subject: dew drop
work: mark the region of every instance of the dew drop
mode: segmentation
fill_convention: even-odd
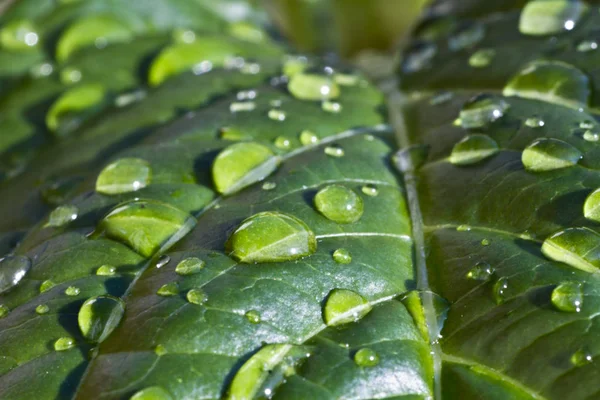
[[[136,158],[122,158],[106,166],[99,175],[96,182],[96,191],[103,194],[111,195],[136,191],[150,185],[152,171],[148,162],[142,159]]]
[[[492,49],[481,49],[472,54],[469,59],[469,66],[476,68],[483,68],[489,66],[493,60],[496,54],[496,51]]]
[[[583,1],[575,0],[531,0],[526,4],[521,13],[519,24],[519,30],[522,34],[535,36],[544,35],[552,35],[557,34],[574,29],[574,28],[589,8]]]
[[[179,275],[185,276],[189,275],[193,275],[199,273],[205,266],[205,262],[197,257],[189,257],[179,262],[174,271]]]
[[[75,347],[76,343],[74,339],[70,337],[61,337],[54,342],[54,347],[55,351],[65,351]]]
[[[526,147],[522,154],[522,162],[526,170],[537,172],[544,171],[548,171],[570,167],[577,164],[582,157],[582,153],[577,149],[571,145],[561,140],[550,138],[542,138],[536,140]]]
[[[108,295],[103,295],[90,298],[85,301],[81,307],[78,314],[78,325],[83,336],[88,340],[95,343],[99,343],[105,340],[111,334],[121,321],[125,310],[125,304],[121,299]]]
[[[288,150],[290,149],[292,145],[290,139],[284,136],[278,136],[274,141],[274,145],[278,148],[284,150]]]
[[[0,293],[6,292],[18,285],[21,281],[24,278],[31,268],[32,264],[31,260],[25,256],[18,255],[16,256],[8,256],[0,259]]]
[[[48,305],[44,304],[39,304],[41,305],[36,306],[35,312],[40,315],[42,315],[48,313],[50,309]]]
[[[235,113],[240,112],[244,112],[253,111],[256,107],[256,106],[255,102],[251,101],[248,101],[244,102],[232,102],[230,105],[230,112]]]
[[[456,228],[457,231],[462,232],[469,231],[471,230],[471,226],[462,224],[464,225],[458,225]]]
[[[335,145],[326,146],[324,149],[324,153],[332,157],[337,157],[335,158],[343,157],[345,153],[343,148],[339,145],[333,144]]]
[[[276,109],[272,109],[268,111],[268,116],[271,120],[278,121],[285,121],[286,117],[286,113],[282,110]]]
[[[503,117],[508,109],[510,108],[509,104],[501,98],[492,95],[484,94],[480,94],[469,100],[462,108],[459,116],[461,126],[466,129],[481,128],[485,127],[491,123]]]
[[[188,291],[186,295],[186,298],[189,303],[199,305],[204,304],[208,299],[207,295],[202,289],[196,288]]]
[[[464,137],[461,141],[454,145],[449,160],[453,165],[469,165],[477,163],[494,155],[499,151],[499,146],[491,137],[481,134],[472,134]]]
[[[343,289],[334,289],[328,294],[323,311],[323,321],[329,326],[336,326],[360,320],[371,311],[372,307],[368,301],[361,295],[351,290]]]
[[[582,227],[576,227],[566,229],[553,234],[544,240],[542,247],[542,253],[551,260],[562,262],[572,267],[588,272],[593,273],[597,272],[600,267],[600,252],[598,249],[598,243],[600,243],[600,234],[588,228]]]
[[[334,250],[333,255],[332,255],[335,262],[341,264],[349,264],[352,260],[351,253],[347,250],[342,248]]]
[[[103,276],[112,276],[116,274],[116,269],[114,266],[110,265],[101,265],[96,271],[96,275]]]
[[[551,295],[551,299],[552,303],[558,310],[566,312],[580,312],[583,302],[583,295],[581,285],[580,283],[570,282],[565,282],[555,287]]]
[[[46,280],[42,282],[39,289],[40,293],[46,292],[55,286],[55,283],[50,280]]]
[[[313,132],[309,130],[303,130],[300,134],[299,139],[302,145],[306,146],[318,144],[319,140],[318,136]]]
[[[589,142],[598,142],[600,139],[600,134],[598,131],[594,130],[586,130],[583,134],[583,139]]]
[[[504,303],[508,294],[508,290],[509,286],[508,279],[504,278],[501,278],[494,284],[493,289],[493,293],[494,299],[497,305]]]
[[[157,260],[156,264],[156,268],[159,269],[166,265],[170,262],[171,258],[167,255],[163,255]]]
[[[273,182],[265,182],[264,184],[263,182],[262,188],[263,190],[267,190],[268,191],[272,190],[276,188],[277,184]]]
[[[578,44],[576,48],[578,52],[585,52],[583,53],[594,51],[599,48],[598,47],[598,43],[594,40],[584,40]]]
[[[151,386],[136,392],[129,400],[173,400],[173,397],[164,389],[158,386]]]
[[[570,358],[570,361],[573,366],[580,367],[588,364],[592,362],[593,360],[592,354],[586,349],[580,349],[575,352],[574,352]]]
[[[331,113],[338,113],[342,111],[342,106],[340,103],[336,102],[327,101],[323,101],[322,104],[322,110]]]
[[[489,246],[491,243],[492,242],[488,239],[482,239],[481,241],[481,245],[484,246]]]
[[[529,127],[534,129],[543,127],[545,124],[545,122],[541,119],[538,117],[530,117],[525,120],[525,125]]]
[[[157,295],[164,297],[168,297],[175,296],[179,294],[179,286],[177,282],[171,282],[161,286],[157,291]]]
[[[293,96],[302,100],[324,100],[337,98],[340,94],[339,86],[330,77],[312,74],[298,73],[292,76],[288,85],[288,89]]]
[[[377,187],[376,186],[371,184],[367,184],[367,185],[362,186],[361,190],[363,194],[364,194],[371,197],[375,197],[377,196],[379,192]]]
[[[76,206],[72,205],[62,205],[53,210],[50,214],[46,226],[51,227],[60,227],[64,226],[77,219],[79,210]]]
[[[486,281],[490,279],[494,273],[494,269],[487,263],[483,262],[478,262],[472,269],[468,271],[466,277],[471,280],[482,281]]]
[[[76,296],[80,294],[80,290],[78,287],[74,286],[70,286],[66,288],[64,293],[68,296]]]
[[[589,195],[586,199],[584,203],[583,211],[586,218],[593,221],[600,222],[600,189],[597,189]]]
[[[323,215],[330,220],[339,223],[345,224],[355,222],[359,220],[363,213],[364,207],[362,199],[356,192],[344,186],[338,185],[328,185],[322,189],[315,195],[314,202],[315,208]]]
[[[354,361],[358,367],[373,367],[379,364],[380,360],[379,355],[373,350],[369,348],[362,348],[357,351],[354,356]]]
[[[260,313],[256,310],[250,310],[245,313],[246,320],[247,319],[250,323],[255,324],[257,324],[261,322],[261,317]]]
[[[435,44],[428,42],[417,42],[407,51],[403,61],[402,68],[403,72],[408,73],[415,73],[423,70],[431,66],[431,64],[437,52]]]

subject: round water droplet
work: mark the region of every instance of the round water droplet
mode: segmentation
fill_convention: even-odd
[[[437,52],[435,44],[428,42],[416,42],[413,46],[406,51],[403,61],[402,66],[402,71],[408,74],[421,71],[426,68],[430,67]]]
[[[212,175],[217,191],[228,196],[246,187],[264,179],[272,173],[278,166],[281,160],[267,147],[258,143],[248,142],[232,144],[220,152],[217,156],[212,166]]]
[[[314,204],[317,210],[327,218],[338,223],[350,223],[358,221],[361,217],[363,213],[363,202],[360,196],[352,190],[344,186],[338,185],[328,185],[316,194],[314,200]]]
[[[456,228],[457,231],[461,232],[470,231],[472,229],[471,226],[462,224],[463,225],[458,225]]]
[[[541,118],[537,117],[530,117],[525,120],[525,125],[531,128],[535,128],[534,129],[543,127],[545,124],[545,123]]]
[[[205,262],[197,257],[190,257],[180,261],[176,267],[175,272],[179,275],[185,276],[199,273],[205,266]]]
[[[107,295],[103,295],[90,298],[84,302],[79,311],[78,316],[78,324],[82,334],[86,339],[92,342],[99,343],[103,341],[111,334],[121,321],[125,310],[125,304],[121,299]]]
[[[64,293],[68,296],[76,296],[80,294],[80,290],[78,287],[74,286],[68,286]]]
[[[588,228],[582,227],[568,228],[558,232],[545,239],[541,249],[543,254],[550,259],[555,261],[562,262],[572,267],[588,272],[593,273],[597,272],[600,267],[600,253],[598,250],[598,243],[600,243],[600,234]]]
[[[151,386],[153,387],[148,387],[137,392],[129,400],[173,400],[173,398],[167,391],[160,387],[156,386]]]
[[[379,364],[380,360],[379,355],[373,350],[369,348],[362,348],[357,351],[354,356],[354,361],[358,367],[373,367]]]
[[[589,103],[592,91],[589,77],[576,67],[561,61],[538,60],[528,64],[509,80],[503,90],[504,96],[514,96],[542,101],[561,105],[572,108],[586,107]]]
[[[39,40],[39,36],[36,29],[31,21],[25,20],[13,20],[3,25],[0,31],[0,43],[4,49],[16,51],[31,49],[38,45]]]
[[[261,322],[261,317],[259,312],[255,310],[250,310],[245,313],[246,320],[247,319],[250,323],[255,324],[257,324]]]
[[[586,349],[579,349],[570,357],[570,361],[574,366],[579,367],[586,365],[592,362],[593,361],[593,357],[591,353]]]
[[[368,301],[361,295],[353,291],[345,289],[333,289],[327,297],[323,311],[323,321],[329,326],[335,326],[358,321],[370,312],[372,307]]]
[[[243,221],[230,237],[226,244],[226,248],[230,256],[243,263],[278,262],[298,259],[309,255],[315,252],[317,245],[314,233],[310,229],[304,222],[293,216],[277,212],[261,212],[250,217]]]
[[[597,41],[593,40],[584,40],[577,45],[576,49],[580,52],[589,52],[594,51],[598,49],[598,45]]]
[[[61,337],[54,342],[54,347],[55,351],[65,351],[75,347],[76,343],[74,339],[70,337]]]
[[[175,296],[179,294],[179,286],[177,282],[171,282],[161,286],[157,291],[157,295],[165,297]]]
[[[156,267],[157,269],[161,268],[169,263],[171,259],[170,256],[166,255],[162,255],[157,261],[156,263]]]
[[[40,315],[42,315],[48,313],[50,309],[48,305],[44,304],[41,304],[36,307],[35,312]]]
[[[10,310],[9,309],[6,305],[2,304],[0,304],[0,319],[4,318],[5,317],[9,314]]]
[[[276,109],[272,109],[268,112],[268,116],[271,120],[280,121],[285,121],[286,117],[286,113],[282,110]]]
[[[561,140],[550,138],[542,138],[536,140],[526,147],[522,154],[522,163],[527,170],[537,172],[544,171],[548,171],[570,167],[577,164],[582,157],[582,153],[577,149],[571,145]]]
[[[292,145],[290,139],[283,136],[279,136],[274,140],[274,144],[277,148],[285,150],[289,150],[290,149]]]
[[[537,36],[542,35],[553,35],[572,30],[588,10],[588,6],[583,1],[575,0],[531,0],[526,4],[521,13],[519,24],[519,31],[524,34]]]
[[[340,91],[339,87],[330,77],[312,74],[297,73],[292,76],[288,85],[288,89],[293,96],[302,100],[318,100],[335,99],[340,95]]]
[[[584,216],[588,219],[593,221],[600,222],[600,189],[597,189],[588,196],[585,201],[583,210]]]
[[[558,310],[568,312],[580,312],[583,304],[583,295],[581,285],[580,283],[572,282],[564,282],[553,289],[551,296],[552,303]]]
[[[117,194],[135,191],[145,187],[149,185],[151,180],[151,168],[148,162],[142,159],[136,158],[122,158],[110,164],[103,169],[99,175],[96,182],[96,191],[105,194]]]
[[[502,98],[485,94],[480,94],[469,100],[461,109],[459,118],[461,126],[466,129],[480,128],[485,127],[491,123],[503,117],[508,109],[510,108],[509,104]]]
[[[492,49],[481,49],[472,54],[469,59],[469,65],[475,68],[483,68],[489,66],[493,60],[496,54],[496,51]]]
[[[306,146],[310,145],[314,145],[318,143],[319,139],[317,135],[311,131],[307,130],[303,130],[300,135],[299,139],[302,145]]]
[[[272,182],[265,182],[264,184],[263,182],[262,189],[265,190],[272,190],[276,188],[276,183]]]
[[[367,185],[362,186],[361,190],[363,194],[368,195],[366,196],[374,197],[378,195],[378,190],[376,186],[371,184],[367,184]]]
[[[46,292],[55,286],[55,283],[50,280],[46,280],[42,282],[39,289],[40,293]]]
[[[207,295],[202,289],[196,288],[188,291],[186,295],[186,298],[189,303],[199,305],[204,304],[208,299]]]
[[[105,276],[112,276],[116,274],[116,269],[114,266],[108,265],[101,265],[96,271],[96,275]]]
[[[46,226],[51,227],[60,227],[64,226],[73,221],[77,219],[79,211],[77,207],[73,205],[64,205],[58,207],[51,212],[48,219]]]
[[[154,351],[157,356],[161,356],[167,354],[167,350],[166,349],[162,344],[158,344],[157,346],[156,344]]]
[[[332,157],[337,157],[335,158],[343,157],[345,153],[343,148],[339,145],[335,144],[334,145],[326,146],[324,149],[324,153]]]
[[[337,102],[325,101],[323,102],[322,103],[322,109],[327,112],[334,113],[338,113],[342,111],[342,105]]]
[[[487,263],[483,262],[479,262],[467,273],[466,277],[469,279],[479,281],[486,281],[490,279],[494,273],[494,269]]]
[[[18,285],[29,271],[32,265],[31,261],[28,257],[19,255],[15,256],[8,256],[0,259],[0,293],[6,292]]]
[[[451,36],[448,41],[448,46],[452,51],[456,51],[471,47],[473,46],[484,38],[485,34],[484,26],[481,24],[476,22],[474,23],[470,23],[458,29],[458,31]]]
[[[589,142],[598,142],[600,139],[600,134],[598,131],[594,130],[586,130],[583,134],[583,139]]]
[[[509,283],[507,278],[501,278],[493,285],[493,296],[496,304],[501,304],[505,302],[508,294]]]
[[[453,165],[469,165],[477,163],[494,155],[500,150],[498,144],[489,136],[481,134],[466,135],[461,141],[454,145],[449,160]]]
[[[488,239],[482,239],[481,241],[481,245],[484,246],[489,246],[491,243],[492,242]]]

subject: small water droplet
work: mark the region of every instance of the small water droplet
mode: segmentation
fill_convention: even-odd
[[[261,322],[261,316],[259,312],[255,310],[250,310],[245,313],[246,320],[247,319],[250,323],[255,324],[257,324]]]
[[[505,302],[508,294],[508,290],[509,286],[508,279],[504,278],[501,278],[494,284],[493,289],[493,294],[496,304],[501,304]]]
[[[158,344],[157,346],[156,344],[154,351],[157,356],[161,356],[167,354],[167,351],[164,345],[160,344]]]
[[[205,262],[197,257],[190,257],[180,261],[176,267],[175,272],[179,275],[185,276],[189,275],[193,275],[199,273],[205,266]]]
[[[599,48],[598,47],[598,43],[594,40],[583,40],[576,47],[577,51],[582,52],[589,52],[594,51]]]
[[[95,343],[99,343],[103,341],[111,334],[121,321],[125,310],[125,303],[119,298],[108,295],[103,295],[90,298],[85,301],[81,307],[78,314],[78,323],[81,333],[86,339]]]
[[[379,192],[377,187],[376,186],[371,184],[367,184],[367,185],[362,186],[361,190],[363,194],[367,195],[368,196],[373,197],[377,196]]]
[[[35,312],[40,315],[42,315],[48,313],[50,309],[48,305],[44,304],[41,304],[36,307]]]
[[[557,34],[574,29],[576,25],[587,11],[588,7],[583,1],[575,0],[532,0],[527,3],[521,12],[519,24],[519,31],[524,34],[536,36]]]
[[[31,261],[28,257],[19,255],[15,256],[8,256],[0,259],[0,293],[6,292],[18,285],[29,271],[32,265]]]
[[[248,101],[244,102],[232,102],[230,105],[230,112],[234,113],[241,112],[246,112],[253,111],[256,107],[256,106],[255,102],[251,101]]]
[[[527,170],[537,172],[548,171],[570,167],[577,164],[582,157],[582,153],[577,149],[571,145],[561,140],[550,138],[542,138],[536,140],[526,147],[522,154],[522,163]]]
[[[171,258],[167,255],[163,255],[157,260],[156,264],[156,268],[159,269],[166,265],[170,262]]]
[[[343,148],[339,145],[335,144],[327,146],[324,149],[324,153],[328,155],[336,158],[343,157],[345,153]]]
[[[358,221],[362,216],[364,207],[362,199],[356,192],[344,186],[338,185],[328,185],[322,189],[315,195],[314,204],[316,209],[327,218],[334,222],[346,224]]]
[[[545,123],[541,118],[537,117],[530,117],[525,120],[525,125],[531,128],[540,128],[544,126],[546,124]]]
[[[494,272],[494,269],[487,263],[483,262],[479,262],[470,270],[468,272],[466,276],[469,279],[479,281],[486,281],[490,279]]]
[[[96,181],[96,191],[100,193],[110,195],[130,192],[139,190],[149,185],[151,180],[152,171],[148,162],[142,159],[136,158],[122,158],[106,166],[99,175]]]
[[[120,94],[115,98],[114,103],[116,107],[121,108],[128,106],[132,104],[140,101],[146,97],[147,93],[144,89],[137,89],[132,91]]]
[[[0,304],[0,319],[4,318],[5,317],[9,314],[10,310],[6,305],[2,304]]]
[[[358,367],[373,367],[379,364],[380,360],[379,355],[373,350],[369,348],[362,348],[357,351],[354,356],[354,361]]]
[[[55,283],[50,280],[46,280],[42,282],[39,289],[40,293],[46,292],[55,286]]]
[[[175,296],[179,294],[179,286],[177,282],[171,282],[161,286],[157,291],[157,295],[165,297]]]
[[[562,262],[572,267],[591,273],[596,273],[600,267],[600,256],[596,250],[599,242],[600,244],[600,234],[588,228],[582,227],[577,227],[566,229],[555,233],[544,240],[542,247],[542,253],[551,260]]]
[[[471,229],[472,228],[468,225],[464,225],[464,224],[456,227],[456,230],[460,232],[470,231]]]
[[[580,312],[583,305],[583,295],[581,285],[580,283],[572,282],[566,282],[560,284],[553,289],[551,296],[552,303],[558,310],[568,312]]]
[[[595,125],[594,121],[590,120],[584,120],[579,123],[579,128],[584,129],[592,129],[596,126]]]
[[[410,74],[421,71],[426,68],[430,67],[433,60],[437,52],[437,49],[434,43],[418,41],[408,49],[403,60],[402,67],[403,72]]]
[[[158,386],[151,386],[136,392],[129,400],[173,400],[173,397],[164,389]]]
[[[334,289],[328,294],[323,311],[323,321],[329,326],[335,326],[358,321],[370,312],[372,307],[368,301],[361,295],[351,290],[343,289]]]
[[[252,100],[256,99],[258,92],[255,90],[241,90],[243,91],[239,91],[236,95],[237,100],[241,101]]]
[[[262,189],[264,190],[268,190],[266,191],[272,190],[276,188],[277,184],[273,182],[265,182],[264,184],[263,182]]]
[[[272,109],[268,111],[268,116],[271,120],[280,121],[285,121],[286,117],[286,113],[282,110],[276,109]]]
[[[448,46],[452,51],[456,51],[471,47],[482,40],[484,38],[485,34],[484,26],[478,22],[474,22],[463,26],[454,34],[449,38],[448,42]]]
[[[326,101],[322,102],[322,110],[330,113],[338,113],[342,111],[342,105],[337,102]]]
[[[65,351],[75,347],[76,343],[74,339],[70,337],[61,337],[54,342],[54,347],[55,351]]]
[[[348,264],[353,260],[349,251],[343,248],[342,248],[335,250],[332,255],[335,262],[341,264]]]
[[[311,131],[309,130],[303,130],[300,135],[299,139],[302,145],[306,146],[310,145],[314,145],[318,143],[319,139],[317,135]]]
[[[480,94],[469,100],[462,108],[459,116],[461,126],[466,129],[481,128],[485,127],[497,120],[503,117],[510,106],[504,99],[496,96],[485,94]]]
[[[76,206],[72,205],[64,205],[58,207],[51,212],[48,219],[46,226],[51,227],[60,227],[64,226],[73,221],[77,219],[79,210]]]
[[[66,288],[64,293],[68,296],[76,296],[80,294],[80,290],[78,287],[74,286],[70,286]]]
[[[498,144],[489,136],[481,134],[472,134],[464,137],[461,141],[454,145],[449,160],[453,165],[469,165],[477,163],[494,155],[500,150]]]
[[[295,97],[302,100],[315,100],[336,99],[340,94],[340,90],[338,85],[330,77],[313,74],[298,73],[291,76],[288,86],[289,92]]]
[[[480,49],[471,55],[469,59],[469,65],[475,68],[483,68],[489,66],[493,60],[496,54],[496,51],[492,49]]]
[[[116,269],[114,266],[110,265],[101,265],[96,271],[96,275],[103,276],[112,276],[116,274]]]
[[[491,243],[492,242],[488,239],[482,239],[481,241],[481,245],[484,246],[489,246]]]
[[[588,364],[592,362],[593,361],[593,357],[591,353],[586,349],[580,349],[575,352],[574,352],[570,358],[570,361],[573,366],[580,367]]]
[[[203,290],[199,288],[195,288],[188,291],[186,295],[186,298],[188,302],[193,304],[200,305],[205,303],[208,299],[207,295]]]
[[[274,145],[278,148],[284,150],[288,150],[290,149],[292,145],[290,139],[285,137],[286,136],[278,136],[274,141]]]

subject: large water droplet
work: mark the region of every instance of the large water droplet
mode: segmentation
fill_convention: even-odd
[[[0,43],[4,49],[18,51],[30,49],[38,45],[39,39],[39,34],[31,21],[25,20],[13,20],[3,25],[0,31]]]
[[[583,1],[575,0],[531,0],[526,4],[521,13],[519,24],[519,31],[524,34],[529,35],[551,35],[572,30],[587,11],[588,7]]]
[[[196,221],[191,215],[168,204],[152,200],[137,200],[121,204],[111,211],[101,222],[98,230],[105,233],[110,238],[123,242],[145,257],[150,257],[156,253],[165,251],[189,232],[195,226]]]
[[[600,243],[600,235],[591,229],[583,227],[578,227],[574,228],[568,228],[558,232],[545,239],[541,249],[545,256],[552,260],[564,263],[573,267],[587,272],[594,273],[600,268],[600,249],[597,244]]]
[[[122,158],[106,166],[99,175],[96,181],[96,190],[100,193],[111,195],[135,191],[145,187],[150,184],[152,171],[148,162],[142,159],[136,158]]]
[[[94,83],[78,85],[70,89],[59,97],[52,105],[46,115],[46,124],[49,130],[60,136],[63,136],[75,130],[82,122],[82,116],[85,111],[99,105],[104,99],[106,95],[106,91],[102,85]]]
[[[61,337],[54,342],[54,347],[55,351],[65,351],[75,347],[76,343],[74,339],[70,337]]]
[[[121,299],[107,295],[103,295],[90,298],[84,302],[79,311],[78,316],[78,321],[79,327],[84,337],[91,342],[99,343],[105,340],[113,331],[122,319],[125,309],[125,304]]]
[[[485,127],[491,123],[501,118],[510,107],[508,103],[503,98],[485,94],[480,94],[469,100],[461,109],[459,117],[461,126],[466,129],[480,128]]]
[[[582,153],[577,149],[571,145],[561,140],[550,138],[542,138],[536,140],[524,149],[522,156],[522,162],[527,170],[536,172],[543,171],[548,171],[570,167],[577,164],[582,157]]]
[[[469,65],[475,68],[483,68],[489,66],[496,54],[496,51],[492,49],[480,49],[471,55],[469,59]]]
[[[258,143],[248,142],[232,144],[219,153],[214,162],[212,168],[212,175],[217,191],[228,196],[256,182],[263,180],[273,172],[278,166],[281,160],[267,147]]]
[[[361,295],[351,290],[343,289],[334,289],[328,294],[323,311],[323,321],[329,326],[335,326],[358,321],[370,312],[372,307],[368,301]]]
[[[0,293],[6,292],[19,284],[19,283],[29,271],[32,265],[31,261],[28,257],[19,255],[17,256],[9,256],[5,257],[0,260]]]
[[[580,283],[572,282],[564,282],[553,289],[551,296],[551,300],[554,306],[559,310],[567,312],[580,312],[583,302],[583,295],[581,285]]]
[[[77,207],[73,205],[64,205],[58,207],[51,212],[48,219],[46,226],[51,227],[61,227],[66,225],[75,220],[78,216],[79,211]]]
[[[515,96],[553,103],[573,108],[587,107],[592,92],[590,80],[586,74],[572,65],[559,61],[538,60],[531,63],[517,73],[506,85],[503,90],[504,96]]]
[[[176,267],[175,272],[180,275],[186,276],[187,275],[191,275],[199,273],[205,266],[205,262],[197,257],[190,257],[180,261]]]
[[[505,302],[507,298],[509,286],[508,278],[501,278],[496,281],[493,287],[493,296],[496,304],[501,304]]]
[[[288,85],[288,89],[293,96],[302,100],[318,100],[335,99],[340,95],[340,91],[339,87],[330,77],[312,74],[297,73],[292,76]]]
[[[350,223],[358,221],[362,216],[364,208],[362,198],[354,191],[344,186],[338,185],[329,185],[322,189],[315,195],[314,202],[316,209],[327,218],[338,223]]]
[[[207,295],[203,290],[199,288],[195,288],[188,291],[186,295],[186,298],[189,303],[199,305],[203,304],[208,300],[208,296]]]
[[[498,144],[489,136],[481,134],[466,135],[461,141],[454,145],[449,160],[453,165],[467,165],[474,164],[490,157],[497,153],[500,150]]]
[[[588,196],[585,201],[583,211],[586,218],[596,222],[600,222],[600,189],[597,189]]]
[[[380,360],[379,355],[373,350],[369,348],[362,348],[357,351],[354,356],[354,361],[358,367],[373,367],[379,364]]]
[[[158,386],[151,386],[153,387],[148,387],[136,392],[129,400],[173,400],[173,397],[164,389]]]
[[[335,262],[341,264],[348,264],[353,260],[349,251],[343,248],[341,248],[334,251],[332,256]]]
[[[479,262],[468,272],[466,276],[468,279],[480,281],[486,281],[490,279],[494,272],[494,269],[487,263],[483,262]]]
[[[593,361],[593,357],[591,353],[586,349],[579,349],[570,357],[570,361],[573,366],[580,367],[588,364],[592,362]]]
[[[233,233],[226,244],[226,248],[232,257],[243,263],[278,262],[298,259],[309,255],[315,252],[317,245],[314,233],[310,229],[304,222],[293,216],[277,212],[261,212],[246,219]]]

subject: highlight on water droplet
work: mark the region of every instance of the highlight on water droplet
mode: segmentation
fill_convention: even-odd
[[[196,257],[189,257],[180,261],[175,268],[175,272],[179,275],[185,276],[189,275],[193,275],[201,272],[205,266],[206,262]]]
[[[485,94],[481,94],[474,97],[464,104],[460,112],[459,117],[461,126],[466,129],[483,128],[504,116],[510,106],[504,99],[493,95]]]
[[[497,305],[501,304],[505,302],[508,294],[509,283],[507,278],[501,278],[496,281],[493,287],[493,296]]]
[[[454,145],[448,161],[455,165],[469,165],[477,163],[490,157],[498,153],[500,149],[496,141],[487,135],[481,134],[472,134],[464,137],[461,141]]]
[[[519,31],[526,35],[538,36],[543,35],[552,35],[557,34],[574,29],[577,24],[585,14],[589,8],[585,2],[578,0],[530,0],[523,9],[520,16],[519,27]]]
[[[572,145],[560,140],[552,138],[541,138],[536,140],[526,147],[522,154],[522,162],[525,168],[530,171],[539,172],[548,171],[570,167],[577,164],[582,157],[582,153]]]
[[[54,347],[55,351],[65,351],[75,347],[76,343],[74,339],[70,337],[61,337],[54,342]]]
[[[466,276],[469,279],[479,281],[486,281],[492,277],[494,270],[488,263],[484,262],[478,262],[473,268],[469,270]]]
[[[362,198],[354,191],[342,185],[328,185],[317,192],[314,199],[315,208],[324,216],[330,220],[335,222],[344,224],[356,222],[360,219],[363,213],[364,207]]]
[[[358,321],[368,314],[372,309],[371,304],[361,295],[351,290],[345,289],[333,289],[328,295],[326,299],[322,314],[324,322],[329,326],[336,326]]]
[[[198,288],[194,288],[194,289],[189,290],[186,295],[186,298],[189,303],[199,305],[203,304],[208,300],[208,296],[207,295],[202,289]]]
[[[340,89],[336,82],[327,76],[313,74],[297,73],[290,78],[288,85],[288,89],[293,96],[302,100],[324,100],[337,98],[340,94]]]
[[[30,258],[20,255],[15,255],[13,256],[7,256],[1,259],[0,260],[0,294],[4,293],[17,286],[31,269],[32,263]]]
[[[244,220],[241,224],[232,234],[226,244],[226,249],[230,256],[239,261],[245,263],[278,262],[295,260],[310,255],[316,251],[317,245],[315,235],[305,223],[294,216],[278,212],[267,211],[256,214]]]
[[[60,227],[64,226],[73,221],[77,219],[79,210],[76,206],[72,205],[62,205],[53,210],[48,217],[48,221],[45,226],[50,227]]]
[[[583,305],[583,295],[581,283],[573,282],[564,282],[554,288],[551,295],[551,302],[558,310],[566,312],[580,312]]]
[[[122,158],[106,166],[99,175],[96,181],[96,191],[103,194],[111,195],[136,191],[150,185],[152,171],[149,163],[143,159],[135,158]]]
[[[593,361],[593,357],[591,353],[588,349],[584,348],[582,348],[573,353],[570,358],[570,361],[573,366],[580,367],[588,364],[592,362]]]
[[[362,367],[373,367],[379,364],[380,360],[379,355],[373,350],[369,348],[360,348],[354,355],[353,359],[357,366]]]
[[[173,400],[173,397],[164,389],[158,386],[151,386],[138,391],[129,399],[132,400]]]
[[[87,340],[95,343],[99,343],[103,341],[111,334],[121,321],[125,310],[125,303],[119,298],[108,295],[102,295],[89,298],[84,302],[79,311],[78,316],[78,324],[82,334]]]
[[[525,125],[531,128],[535,128],[534,129],[543,127],[545,125],[545,121],[538,117],[530,117],[525,120]]]
[[[584,203],[583,212],[584,216],[588,219],[593,221],[600,222],[600,189],[597,189],[590,194],[589,194]]]
[[[349,251],[343,248],[339,248],[341,249],[337,249],[333,252],[332,256],[335,262],[341,264],[348,264],[353,260]]]
[[[597,272],[600,267],[600,249],[597,247],[600,242],[600,234],[586,227],[577,227],[566,229],[555,233],[544,240],[541,250],[544,255],[552,260],[564,263],[574,268],[593,273]]]
[[[250,323],[255,324],[257,324],[261,322],[261,317],[260,313],[256,310],[250,310],[245,313],[246,320],[247,319]]]
[[[171,283],[163,284],[157,291],[157,295],[164,297],[168,297],[175,296],[179,294],[179,286],[177,282],[169,282]]]

